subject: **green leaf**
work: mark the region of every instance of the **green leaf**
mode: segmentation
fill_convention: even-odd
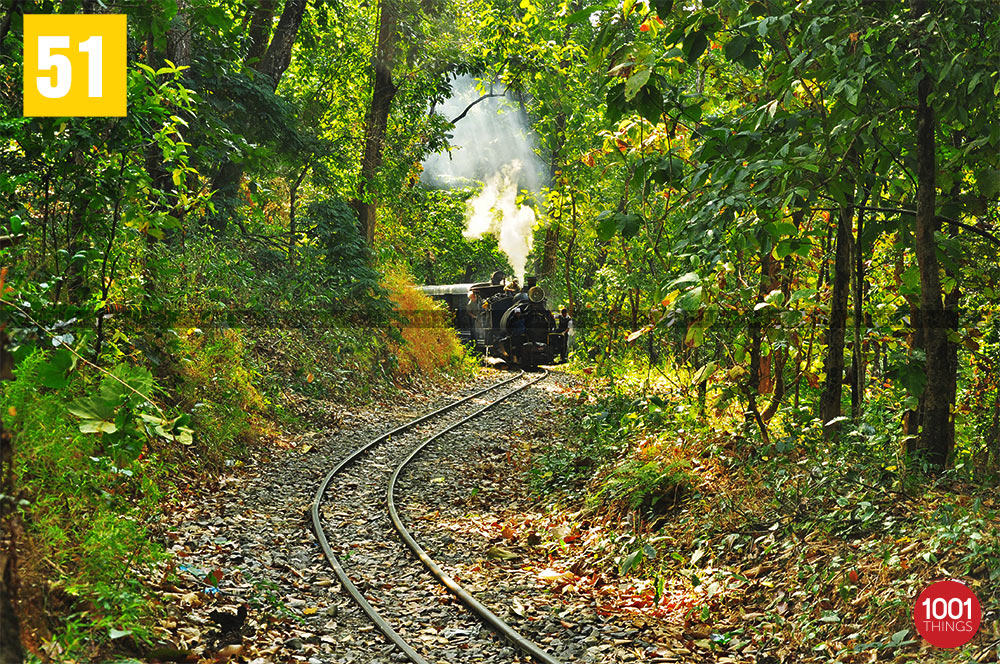
[[[641,548],[624,557],[620,566],[620,575],[625,576],[641,559],[643,555],[643,551]]]
[[[615,213],[608,211],[603,211],[598,215],[597,222],[597,235],[599,240],[606,242],[612,238],[617,228]]]
[[[683,43],[682,48],[685,58],[690,63],[694,63],[704,53],[708,46],[708,39],[705,33],[700,30],[696,30],[686,36]]]
[[[688,272],[672,281],[667,287],[672,289],[698,283],[701,283],[701,278],[696,272]]]
[[[921,289],[920,284],[920,280],[919,267],[916,265],[912,265],[904,271],[901,277],[901,285],[899,290],[901,295],[912,295],[919,294]]]
[[[764,301],[775,306],[775,307],[779,307],[783,304],[785,297],[784,293],[780,290],[775,289],[771,291],[766,297],[765,295]]]
[[[739,61],[745,53],[750,42],[750,37],[745,35],[738,35],[728,42],[725,47],[725,51],[726,57],[732,61]]]
[[[617,229],[625,239],[630,239],[637,235],[641,227],[642,219],[640,216],[632,214],[621,214],[616,221]]]
[[[650,82],[645,85],[639,92],[635,99],[635,104],[641,116],[647,120],[654,124],[660,122],[662,111],[662,95],[658,88]]]
[[[685,335],[685,344],[693,348],[699,347],[704,343],[705,327],[697,323],[694,323],[689,326]]]
[[[589,20],[591,16],[595,11],[599,10],[602,6],[601,4],[594,4],[596,5],[591,5],[568,16],[565,20],[566,24],[574,24]]]
[[[118,402],[109,402],[101,398],[91,397],[81,397],[72,402],[67,408],[72,415],[85,420],[104,421],[109,421],[113,420]]]
[[[64,348],[60,348],[52,352],[47,362],[39,366],[39,381],[44,387],[48,387],[54,389],[63,389],[68,383],[67,372],[71,370],[75,365],[75,358],[69,350]]]
[[[658,17],[663,18],[667,16],[673,8],[674,0],[649,0]]]
[[[692,377],[690,381],[692,385],[697,385],[708,380],[710,378],[717,372],[718,368],[717,363],[713,361],[706,364],[699,368]]]
[[[701,286],[696,286],[685,293],[678,299],[677,306],[683,310],[689,312],[697,311],[701,304],[702,294],[703,290]]]
[[[118,427],[114,422],[103,420],[88,420],[83,421],[79,426],[80,431],[83,433],[106,433],[111,434],[118,431]]]
[[[886,377],[903,386],[911,396],[918,397],[922,394],[926,383],[926,375],[923,362],[918,358],[912,358],[909,363],[900,365],[893,367],[886,373]]]
[[[761,63],[760,57],[758,53],[761,47],[759,41],[751,38],[750,42],[739,59],[743,66],[749,69],[756,69]]]
[[[797,290],[791,293],[789,299],[789,304],[793,303],[799,300],[814,298],[818,291],[814,288],[806,288]]]
[[[606,101],[606,107],[605,116],[609,123],[616,124],[628,109],[627,103],[625,99],[625,83],[619,83],[608,90]]]
[[[1000,170],[996,169],[986,169],[976,172],[976,184],[980,194],[988,199],[993,199],[1000,195]]]
[[[588,53],[588,64],[593,69],[597,69],[601,66],[604,55],[605,46],[609,40],[609,28],[611,24],[608,22],[601,27],[590,46]]]
[[[660,160],[656,168],[651,174],[651,179],[658,184],[674,186],[678,184],[683,176],[684,161],[672,155],[668,156]]]
[[[645,66],[641,66],[635,69],[625,84],[625,100],[630,101],[634,99],[639,90],[646,84],[649,79],[651,73],[651,69]]]

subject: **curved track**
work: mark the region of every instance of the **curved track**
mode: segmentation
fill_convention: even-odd
[[[479,602],[440,568],[418,544],[403,524],[395,507],[395,494],[397,479],[405,467],[429,444],[443,435],[461,426],[520,391],[544,379],[549,374],[545,373],[512,389],[484,405],[468,415],[421,439],[395,468],[390,476],[386,492],[387,514],[400,538],[427,569],[474,614],[493,631],[521,651],[542,664],[561,664],[560,660],[548,654],[536,644],[520,635],[504,621]],[[436,410],[414,419],[370,441],[350,454],[328,473],[317,489],[311,508],[313,527],[322,550],[345,589],[383,634],[415,664],[428,664],[427,660],[376,610],[348,574],[342,562],[334,552],[323,526],[320,510],[325,495],[336,477],[348,467],[400,435],[446,414],[480,396],[503,387],[524,377],[523,373],[499,382]]]

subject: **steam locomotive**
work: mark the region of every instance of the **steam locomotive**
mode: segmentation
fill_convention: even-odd
[[[526,277],[523,289],[513,290],[503,285],[504,275],[497,271],[489,282],[430,286],[421,287],[421,291],[437,300],[444,301],[454,317],[454,323],[460,339],[488,358],[499,358],[507,363],[531,370],[542,364],[551,364],[566,336],[557,332],[553,315],[546,306],[545,292],[537,285],[537,277]]]

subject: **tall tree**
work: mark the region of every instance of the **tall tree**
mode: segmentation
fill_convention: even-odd
[[[926,380],[924,391],[919,448],[925,451],[928,463],[940,467],[944,466],[952,445],[950,430],[951,404],[949,398],[949,386],[953,381],[951,364],[948,354],[948,327],[945,320],[939,264],[937,256],[938,247],[935,235],[939,227],[936,210],[936,122],[934,110],[930,103],[933,84],[924,64],[928,56],[925,35],[918,33],[914,49],[918,55],[916,73],[918,82],[915,139],[917,189],[916,196],[915,241],[920,277],[920,319],[923,347],[926,357]],[[930,7],[927,0],[911,0],[910,6],[913,18],[919,21],[930,17]]]
[[[248,43],[248,53],[244,63],[246,67],[258,73],[265,89],[273,94],[277,89],[283,75],[291,61],[292,51],[306,8],[307,0],[286,0],[277,25],[271,34],[275,4],[274,0],[260,0],[252,13],[245,38]],[[206,220],[217,233],[224,233],[238,201],[239,184],[244,172],[244,166],[227,154],[212,180],[212,187],[217,193],[217,211]],[[248,132],[249,124],[238,128]],[[251,109],[248,119],[254,117]]]
[[[379,0],[378,11],[378,35],[371,63],[371,95],[366,115],[357,196],[351,204],[357,214],[362,234],[369,246],[373,245],[376,225],[378,204],[375,177],[382,163],[390,110],[398,89],[393,80],[393,68],[397,52],[398,38],[398,6],[395,0]]]

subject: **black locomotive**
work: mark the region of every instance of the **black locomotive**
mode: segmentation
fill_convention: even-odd
[[[565,333],[557,332],[553,315],[546,306],[545,293],[537,284],[536,277],[527,277],[523,288],[517,288],[512,284],[504,285],[504,274],[496,272],[490,282],[433,286],[425,286],[420,289],[435,299],[444,301],[454,316],[454,323],[460,339],[487,357],[500,358],[510,364],[516,364],[527,369],[551,363],[565,341]]]

